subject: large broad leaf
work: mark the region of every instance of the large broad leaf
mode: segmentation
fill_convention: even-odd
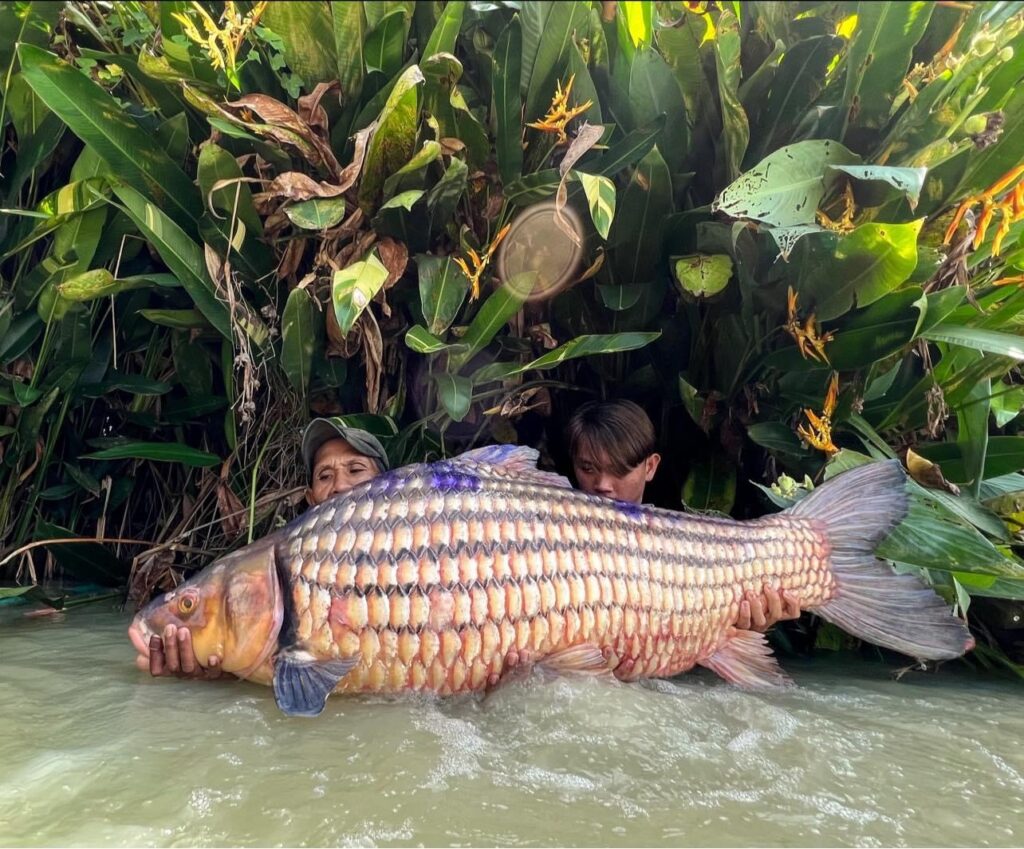
[[[605,177],[614,177],[624,168],[639,161],[651,151],[666,127],[666,117],[662,115],[649,124],[630,132],[621,140],[613,144],[592,166],[588,165],[588,172]]]
[[[875,182],[889,185],[907,197],[912,209],[916,208],[928,169],[921,167],[916,168],[867,165],[830,165],[827,170],[840,172],[852,177],[858,182],[871,183]]]
[[[523,162],[522,137],[523,132],[522,109],[522,98],[520,90],[522,35],[518,16],[515,16],[499,37],[493,54],[492,89],[492,112],[494,123],[495,151],[501,182],[506,185],[520,176]]]
[[[727,515],[734,505],[736,493],[737,475],[737,468],[722,452],[713,452],[703,458],[699,458],[692,464],[683,487],[682,494],[683,503],[690,509],[701,511],[713,511]]]
[[[470,379],[461,375],[445,373],[434,374],[434,378],[438,393],[438,397],[445,410],[453,421],[461,421],[469,411],[472,400],[473,385]]]
[[[672,173],[680,172],[689,153],[689,133],[685,103],[672,71],[662,57],[650,47],[639,50],[630,67],[629,86],[629,97],[634,117],[639,125],[648,125],[664,113],[666,117],[665,136],[672,140],[672,144],[663,146],[663,155]]]
[[[711,255],[697,254],[677,259],[674,264],[675,278],[684,293],[696,297],[711,297],[722,291],[727,285],[733,274],[733,265],[732,258],[726,254]]]
[[[921,333],[922,337],[931,341],[957,345],[978,351],[1024,360],[1024,341],[1018,335],[945,323],[940,323]]]
[[[632,179],[623,194],[619,211],[612,225],[609,240],[614,247],[613,262],[617,283],[641,283],[652,279],[661,260],[661,243],[665,222],[672,209],[672,182],[669,169],[656,146],[640,162]]]
[[[991,380],[987,379],[974,384],[963,403],[956,406],[956,412],[958,427],[957,440],[965,466],[964,476],[971,482],[972,494],[975,498],[980,497],[980,490],[989,437],[988,422],[990,406]]]
[[[635,59],[635,51],[645,45],[650,45],[653,39],[654,27],[654,3],[650,0],[642,0],[642,2],[625,2],[620,4],[616,18],[618,38],[618,43],[625,59],[631,62]]]
[[[521,89],[525,94],[525,116],[527,121],[536,120],[543,114],[555,91],[555,80],[566,65],[574,32],[584,32],[589,16],[588,4],[573,2],[551,3],[527,3],[521,9],[522,34]]]
[[[429,331],[433,334],[443,334],[455,319],[469,289],[469,279],[455,266],[450,257],[438,257],[422,255],[416,258],[419,280],[419,288],[422,311]]]
[[[281,362],[282,368],[291,383],[301,394],[305,394],[308,386],[312,369],[313,356],[318,344],[323,325],[321,316],[308,292],[304,289],[295,288],[289,294],[282,321],[282,343]]]
[[[421,54],[424,59],[439,53],[454,53],[459,32],[461,28],[466,5],[465,0],[450,0],[440,15],[428,41]]]
[[[989,438],[987,451],[985,457],[983,479],[989,479],[1024,470],[1024,436],[994,436]],[[967,470],[963,460],[961,447],[957,443],[948,442],[917,445],[914,449],[917,453],[929,460],[940,465],[947,480],[961,484],[969,482]]]
[[[443,176],[429,191],[425,197],[429,213],[429,231],[433,234],[439,233],[449,226],[460,199],[466,190],[468,183],[468,166],[463,160],[453,157]]]
[[[138,459],[181,464],[191,466],[211,466],[220,464],[222,460],[218,456],[181,443],[152,442],[133,440],[124,440],[115,445],[87,454],[81,455],[81,459]]]
[[[332,3],[330,5],[331,10],[337,67],[337,76],[341,89],[341,95],[346,103],[352,103],[357,99],[362,87],[364,70],[363,48],[365,21],[362,3]]]
[[[334,273],[332,288],[332,300],[341,333],[347,335],[359,317],[383,286],[389,274],[388,270],[373,252],[364,260],[352,264]]]
[[[935,4],[924,2],[860,2],[857,6],[857,26],[846,58],[847,74],[843,97],[842,136],[847,126],[877,128],[887,124],[895,95],[902,89],[903,81],[910,67],[914,48],[924,33]]]
[[[423,142],[420,149],[412,156],[408,162],[386,180],[384,186],[384,193],[386,197],[390,198],[400,191],[414,191],[423,187],[423,175],[430,164],[438,160],[441,155],[441,146],[436,140],[428,139]]]
[[[383,17],[367,34],[363,50],[364,61],[368,71],[377,71],[383,73],[389,79],[401,68],[405,45],[405,38],[407,27],[407,20],[403,10],[394,10]]]
[[[164,262],[181,283],[205,318],[227,339],[232,339],[230,318],[226,304],[220,300],[207,272],[202,249],[171,219],[155,204],[150,202],[131,187],[120,185],[114,187],[114,191],[123,204],[128,215],[151,243]]]
[[[376,203],[386,178],[405,164],[414,153],[419,106],[419,87],[425,79],[419,67],[412,66],[401,75],[389,95],[380,116],[380,121],[367,150],[359,192],[359,201],[364,210],[369,210]]]
[[[836,142],[829,140],[809,140],[786,146],[772,153],[722,191],[713,202],[712,211],[724,213],[734,218],[754,219],[778,227],[815,224],[815,211],[824,195],[826,167],[830,165],[859,163],[860,158]]]
[[[759,114],[760,120],[752,136],[754,140],[750,154],[759,159],[791,137],[794,129],[821,92],[825,82],[827,68],[844,44],[844,40],[836,35],[814,36],[798,43],[787,50],[772,81],[767,100]]]
[[[851,309],[855,298],[858,306],[865,306],[878,300],[907,281],[917,265],[917,240],[924,218],[903,224],[864,224],[840,239],[833,257],[826,257],[823,265],[805,266],[801,272],[800,295],[808,298],[820,320],[828,320],[842,315]]]
[[[738,19],[731,11],[723,11],[717,22],[717,35],[714,44],[723,130],[716,148],[716,171],[723,174],[725,179],[734,181],[740,174],[744,157],[750,137],[748,118],[739,98],[738,89],[742,74],[741,61],[741,42]]]
[[[24,75],[39,97],[69,126],[72,131],[104,159],[120,179],[155,202],[166,217],[187,231],[194,230],[200,211],[198,195],[190,179],[170,158],[152,134],[148,133],[109,95],[86,76],[54,55],[31,45],[24,44],[18,49]]]
[[[236,215],[245,225],[247,233],[255,237],[263,234],[262,220],[256,211],[250,188],[234,156],[217,144],[207,143],[200,149],[198,163],[198,180],[204,205],[224,219]]]
[[[290,221],[298,228],[310,230],[322,231],[334,226],[344,218],[346,211],[346,205],[343,197],[335,198],[315,198],[285,207],[284,211]]]
[[[442,339],[430,332],[420,325],[415,325],[407,331],[405,338],[406,345],[412,350],[422,354],[431,354],[457,347],[447,343]]]
[[[452,358],[452,363],[456,368],[460,368],[493,340],[497,333],[520,309],[532,290],[535,280],[534,274],[527,273],[513,277],[490,295],[477,313],[461,340],[467,347],[465,351],[455,354]]]
[[[310,91],[318,83],[335,79],[338,71],[334,32],[331,12],[325,3],[302,1],[304,2],[269,3],[262,19],[263,23],[282,39],[284,50],[284,55],[290,70],[298,74]],[[358,38],[359,32],[348,32],[347,38]]]
[[[747,433],[750,439],[757,444],[775,453],[792,456],[806,456],[807,452],[802,446],[800,440],[792,430],[781,422],[763,422],[751,425],[747,429]]]
[[[628,332],[626,333],[585,335],[576,338],[516,369],[512,374],[519,374],[531,370],[541,370],[554,367],[565,361],[582,357],[627,351],[641,348],[660,337],[660,332]]]

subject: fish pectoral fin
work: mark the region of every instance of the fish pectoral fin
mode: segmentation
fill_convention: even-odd
[[[605,656],[600,647],[590,643],[583,643],[557,651],[545,657],[537,665],[546,670],[560,673],[611,674],[616,661]]]
[[[357,663],[357,657],[328,660],[317,660],[306,651],[291,649],[279,654],[275,660],[273,686],[276,701],[281,711],[290,716],[317,716],[323,711],[328,697],[340,681]]]
[[[734,629],[710,657],[697,662],[730,682],[744,688],[775,688],[792,684],[791,679],[782,671],[772,653],[764,634],[748,630]]]

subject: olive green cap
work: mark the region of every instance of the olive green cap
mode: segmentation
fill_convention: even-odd
[[[307,426],[303,434],[302,452],[307,478],[311,478],[313,462],[319,448],[328,441],[340,437],[361,454],[375,460],[381,472],[389,470],[389,463],[385,449],[377,438],[365,430],[344,425],[340,417],[314,419]]]

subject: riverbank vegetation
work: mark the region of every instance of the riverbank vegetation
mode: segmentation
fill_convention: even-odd
[[[302,485],[298,433],[311,414],[345,414],[381,435],[397,465],[495,440],[536,444],[551,464],[566,463],[560,430],[573,406],[590,395],[625,395],[644,403],[659,427],[665,459],[653,492],[660,505],[751,516],[788,504],[827,477],[872,458],[901,457],[913,477],[913,511],[881,550],[899,569],[918,572],[973,622],[981,645],[970,662],[1018,670],[998,647],[1006,620],[972,616],[987,599],[1024,599],[1020,530],[1024,525],[1024,339],[1024,3],[404,2],[0,2],[0,452],[0,574],[21,593],[55,572],[105,586],[128,587],[137,599],[295,515]],[[822,627],[808,643],[837,648],[845,636]],[[30,547],[34,542],[72,537],[123,541]]]

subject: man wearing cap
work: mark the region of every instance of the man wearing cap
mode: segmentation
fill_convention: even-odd
[[[315,506],[379,475],[390,468],[387,455],[379,440],[365,430],[346,426],[340,418],[318,418],[309,423],[303,434],[302,452],[307,482],[305,497],[308,506]],[[209,657],[206,669],[195,661],[189,629],[169,626],[162,638],[154,637],[151,642],[149,660],[140,654],[136,661],[138,666],[156,676],[174,675],[193,678],[216,678],[221,676],[220,657]]]

